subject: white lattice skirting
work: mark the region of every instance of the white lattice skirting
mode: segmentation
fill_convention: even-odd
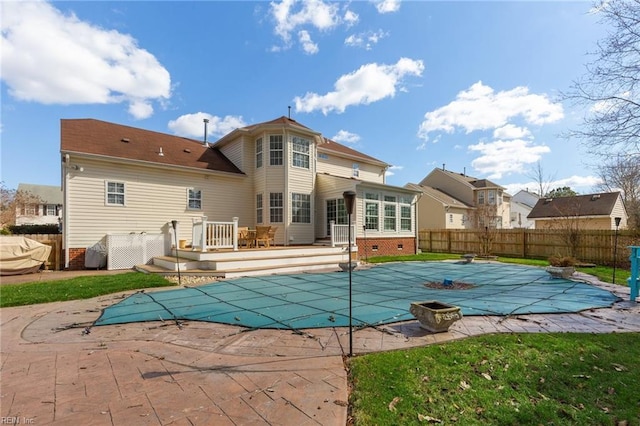
[[[170,249],[170,243],[169,236],[162,234],[113,234],[107,235],[107,270],[130,269],[136,265],[145,264],[150,264],[153,258],[159,256],[164,256]]]

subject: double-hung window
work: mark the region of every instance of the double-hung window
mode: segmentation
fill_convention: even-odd
[[[396,196],[384,196],[384,231],[396,231],[396,213],[397,215],[396,206]]]
[[[479,205],[483,205],[485,202],[485,192],[483,191],[479,191],[477,195],[478,199],[478,203]]]
[[[412,220],[411,203],[411,199],[408,197],[400,197],[399,201],[400,207],[400,231],[412,231]]]
[[[188,210],[202,210],[202,191],[198,189],[189,188],[187,192],[188,202]]]
[[[355,177],[359,177],[359,164],[357,163],[353,163],[352,166],[352,176]]]
[[[125,184],[121,182],[106,182],[106,201],[105,199],[107,205],[121,206],[125,206]]]
[[[292,139],[292,166],[297,167],[309,169],[309,158],[310,144],[309,140],[300,137],[294,136]]]
[[[45,208],[45,215],[50,216],[56,216],[57,214],[57,210],[56,205],[46,205]]]
[[[496,203],[496,191],[494,190],[488,190],[488,204],[493,205]]]
[[[269,146],[270,162],[268,163],[272,166],[283,165],[283,135],[270,135]]]
[[[256,168],[261,168],[263,164],[263,139],[259,137],[256,141]]]
[[[311,223],[311,196],[307,194],[292,193],[292,223]]]
[[[283,214],[283,193],[270,193],[270,223],[284,223]]]
[[[365,228],[368,230],[379,230],[379,198],[378,194],[372,193],[365,193]]]
[[[261,224],[262,222],[263,224],[263,196],[260,192],[260,194],[256,194],[256,222]]]

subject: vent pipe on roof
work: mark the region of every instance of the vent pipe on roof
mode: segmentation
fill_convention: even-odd
[[[207,141],[208,125],[209,119],[205,118],[203,119],[204,125],[204,140],[203,145],[206,146],[207,146]]]
[[[447,164],[443,163],[442,168],[443,171],[445,171],[445,165]]]
[[[291,119],[291,106],[288,106],[288,118]]]
[[[466,177],[466,167],[464,167],[463,170],[463,176]]]

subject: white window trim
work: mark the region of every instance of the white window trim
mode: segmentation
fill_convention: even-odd
[[[192,211],[202,211],[203,209],[203,192],[202,190],[197,188],[191,187],[192,188],[187,188],[186,192],[187,202],[187,210]],[[190,202],[192,199],[195,200],[199,200],[200,202],[200,206],[199,208],[190,206]],[[200,196],[199,199],[194,197],[194,198],[190,197],[190,193],[191,191],[195,192],[199,192]]]
[[[127,186],[126,182],[114,181],[110,181],[106,180],[104,184],[105,196],[104,202],[105,206],[114,207],[126,207],[127,203],[127,199],[126,194],[127,190]],[[123,203],[109,203],[109,194],[122,195],[123,197]],[[109,192],[109,183],[114,184],[121,184],[123,189],[122,193]]]
[[[294,167],[309,170],[310,168],[310,161],[311,141],[305,138],[297,136],[292,136],[292,167]],[[301,156],[304,158],[306,157],[306,166],[302,165],[295,165],[295,159],[296,155]],[[300,143],[301,141],[304,147],[306,142],[306,152],[302,151],[296,149],[296,145]]]

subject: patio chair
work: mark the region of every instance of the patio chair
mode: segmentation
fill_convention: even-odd
[[[278,228],[278,227],[271,226],[268,232],[269,245],[275,245],[275,234]]]
[[[269,248],[270,244],[269,237],[269,232],[270,226],[257,226],[256,229],[255,243],[256,247],[259,247],[261,242],[263,243],[266,248]]]
[[[238,245],[239,247],[243,246],[250,247],[252,244],[252,240],[250,239],[248,227],[238,227]]]

